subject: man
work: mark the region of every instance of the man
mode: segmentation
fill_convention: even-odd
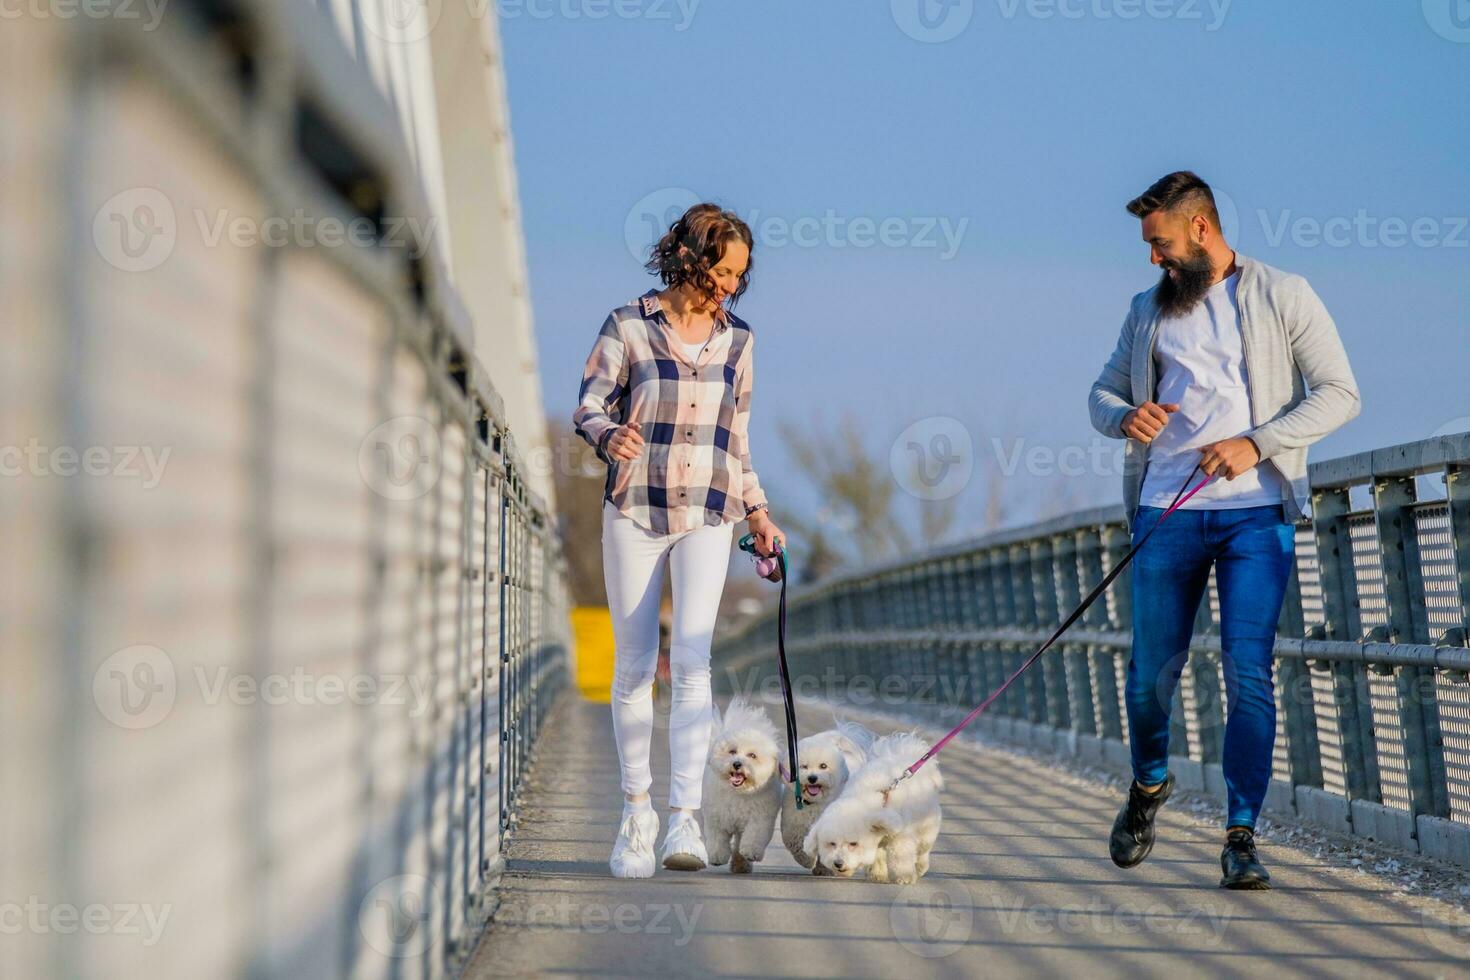
[[[1269,889],[1269,875],[1257,855],[1252,833],[1271,778],[1275,717],[1272,670],[1276,628],[1294,557],[1294,524],[1304,518],[1308,495],[1306,448],[1354,417],[1361,407],[1357,386],[1334,323],[1306,281],[1235,253],[1223,236],[1211,188],[1191,171],[1164,176],[1126,208],[1140,220],[1152,263],[1164,270],[1156,286],[1134,297],[1116,348],[1090,393],[1091,423],[1106,436],[1126,439],[1124,489],[1129,523],[1135,542],[1157,522],[1185,483],[1198,466],[1211,481],[1162,524],[1133,562],[1133,647],[1125,684],[1134,781],[1110,835],[1111,858],[1119,867],[1132,868],[1146,859],[1154,844],[1154,819],[1175,784],[1168,768],[1169,713],[1197,614],[1213,566],[1217,579],[1228,716],[1222,748],[1227,806],[1222,888]]]

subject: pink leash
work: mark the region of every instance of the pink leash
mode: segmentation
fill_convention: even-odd
[[[885,805],[889,794],[902,781],[910,777],[939,752],[977,717],[987,709],[1070,628],[1128,565],[1163,521],[1214,478],[1209,475],[1186,494],[1185,490],[1199,469],[1198,463],[1181,486],[1173,502],[1144,536],[1089,594],[1040,648],[1036,651],[990,695],[967,714],[963,720],[929,749],[923,756],[905,770],[883,793]]]

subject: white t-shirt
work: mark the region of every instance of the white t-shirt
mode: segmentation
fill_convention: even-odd
[[[679,341],[688,358],[691,363],[697,362],[698,356],[704,348],[708,342],[708,339],[696,342],[690,343]]]
[[[1201,301],[1185,316],[1162,318],[1157,329],[1154,355],[1158,381],[1155,401],[1160,404],[1176,403],[1180,406],[1151,445],[1140,500],[1142,506],[1169,507],[1189,473],[1201,458],[1198,447],[1248,433],[1252,426],[1236,294],[1239,272],[1212,286]],[[1219,475],[1182,506],[1191,509],[1234,509],[1282,503],[1283,481],[1274,466],[1265,461],[1231,481]],[[1202,473],[1190,480],[1191,487],[1204,478]]]

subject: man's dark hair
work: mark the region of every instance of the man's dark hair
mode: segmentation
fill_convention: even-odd
[[[1145,192],[1128,203],[1127,209],[1130,214],[1141,219],[1158,211],[1173,212],[1184,210],[1205,214],[1218,231],[1221,225],[1213,193],[1209,185],[1192,171],[1177,171],[1161,178],[1149,187]]]

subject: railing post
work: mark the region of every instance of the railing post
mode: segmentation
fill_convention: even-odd
[[[1346,487],[1331,487],[1313,491],[1314,534],[1316,539],[1324,609],[1324,631],[1327,639],[1357,641],[1360,635],[1356,604],[1356,582],[1347,517],[1350,510],[1349,493]],[[1342,749],[1344,778],[1348,798],[1381,802],[1381,791],[1366,674],[1362,664],[1334,661],[1331,666],[1334,684],[1334,699]]]
[[[993,595],[995,599],[995,629],[1008,629],[1018,626],[1018,598],[1016,592],[1016,576],[1012,566],[1009,548],[1003,544],[990,549],[989,556]],[[992,646],[992,654],[988,659],[997,688],[1013,670],[1012,644],[996,640]],[[1027,712],[1023,686],[1018,684],[1011,687],[1000,700],[1006,715],[1012,718],[1024,718]]]
[[[1104,648],[1091,654],[1092,672],[1097,694],[1099,733],[1102,737],[1124,740],[1125,734],[1117,667],[1120,659],[1125,665],[1132,652],[1120,649]],[[1083,568],[1088,582],[1094,584],[1104,576],[1102,557],[1105,550],[1109,558],[1108,569],[1115,567],[1127,553],[1131,545],[1129,533],[1124,525],[1109,524],[1097,531],[1090,529],[1084,532],[1086,546],[1082,549]],[[1131,575],[1125,571],[1115,581],[1109,590],[1113,630],[1131,635]],[[1109,605],[1105,603],[1098,608],[1099,625],[1109,616]]]
[[[979,612],[983,600],[981,594],[982,585],[979,580],[979,556],[972,552],[964,555],[958,561],[959,576],[958,611],[957,628],[967,632],[977,628],[979,624]]]
[[[1037,625],[1044,633],[1053,630],[1060,620],[1055,571],[1053,539],[1035,539],[1030,544],[1031,583],[1037,614]],[[1060,732],[1071,728],[1070,694],[1063,657],[1064,647],[1055,647],[1041,658],[1041,683],[1046,723]]]
[[[957,636],[964,628],[964,571],[967,563],[963,556],[953,556],[943,561],[941,579],[945,586],[946,604],[945,631],[955,637],[949,641],[946,673],[941,677],[941,683],[947,685],[947,689],[941,692],[942,702],[949,708],[963,708],[968,706],[968,691],[972,676],[968,646]]]
[[[1070,719],[1071,728],[1081,734],[1097,735],[1092,686],[1089,674],[1087,648],[1082,644],[1064,643],[1061,652],[1069,697]],[[1076,532],[1064,532],[1053,537],[1052,544],[1055,581],[1059,608],[1070,612],[1081,600],[1077,556],[1078,538]]]
[[[973,552],[970,557],[973,585],[971,610],[974,630],[981,631],[994,628],[998,620],[997,582],[992,567],[991,551],[986,549]],[[996,656],[994,644],[982,639],[976,644],[972,659],[974,666],[975,686],[986,692],[996,689],[992,679],[994,672],[992,664]],[[1004,700],[997,706],[1000,711],[1005,712]]]
[[[1375,480],[1373,488],[1382,571],[1392,642],[1430,643],[1417,532],[1414,522],[1415,484],[1413,475]],[[1394,671],[1400,709],[1411,811],[1416,818],[1422,814],[1448,818],[1450,811],[1434,671],[1430,666],[1400,666]]]
[[[1447,507],[1453,551],[1457,568],[1457,588],[1460,624],[1470,630],[1470,464],[1452,464],[1446,467]]]
[[[1030,547],[1026,544],[1018,542],[1008,548],[1018,628],[1034,632],[1039,624]],[[1019,679],[1024,692],[1023,716],[1034,724],[1045,724],[1047,720],[1044,677],[1041,673],[1029,672]],[[1024,644],[1013,644],[1014,650],[1012,672],[1020,666],[1027,654]]]
[[[961,617],[960,606],[960,562],[952,556],[939,563],[939,571],[936,578],[940,602],[940,621],[938,625],[947,632],[959,629]]]
[[[1321,788],[1323,781],[1315,711],[1315,704],[1309,669],[1305,661],[1291,657],[1277,661],[1276,683],[1280,691],[1280,702],[1283,707],[1289,769],[1293,785]],[[1298,565],[1294,558],[1291,569],[1278,627],[1278,635],[1299,639],[1306,636]]]

